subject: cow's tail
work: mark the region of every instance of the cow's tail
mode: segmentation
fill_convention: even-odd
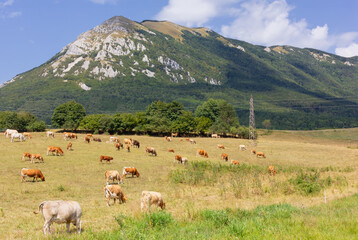
[[[39,205],[39,211],[35,212],[37,211],[33,211],[34,214],[38,214],[40,211],[42,214],[43,210],[43,207],[46,202],[47,201],[43,202]]]

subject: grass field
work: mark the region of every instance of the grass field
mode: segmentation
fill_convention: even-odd
[[[61,133],[57,133],[54,139],[45,137],[45,133],[33,133],[33,138],[24,142],[11,143],[10,139],[0,136],[0,160],[1,166],[0,191],[0,239],[35,239],[43,237],[41,230],[43,225],[42,216],[32,214],[42,201],[63,199],[78,201],[83,209],[81,239],[116,239],[121,238],[158,239],[187,239],[194,235],[198,239],[228,239],[237,237],[257,239],[264,236],[274,239],[330,239],[346,239],[356,235],[358,200],[357,194],[358,142],[351,135],[357,133],[356,129],[331,131],[328,137],[323,133],[273,131],[270,135],[261,136],[255,149],[266,153],[267,159],[257,158],[250,153],[251,146],[247,151],[238,151],[238,145],[243,144],[249,145],[248,140],[224,138],[219,139],[203,138],[196,138],[197,145],[175,138],[170,143],[163,138],[144,136],[118,136],[122,140],[126,137],[137,139],[142,144],[139,149],[131,148],[131,152],[116,151],[112,143],[108,143],[109,135],[100,135],[102,143],[92,142],[88,144],[83,141],[84,135],[79,134],[79,139],[72,141],[74,151],[65,151],[64,156],[46,156],[47,146],[59,146],[65,150],[67,142],[63,140]],[[141,174],[139,178],[127,178],[121,186],[128,199],[126,204],[106,207],[103,188],[106,184],[104,174],[105,170],[117,170],[121,172],[124,166],[132,166],[137,168]],[[156,211],[151,215],[142,215],[140,211],[140,195],[143,190],[161,191],[167,207],[165,211]],[[20,169],[25,168],[40,168],[47,181],[34,183],[29,178],[25,184],[20,182]],[[39,153],[44,156],[45,163],[32,164],[28,161],[21,161],[22,152]],[[186,167],[173,162],[175,154],[167,152],[168,148],[174,148],[175,153],[188,158],[189,163]],[[240,161],[240,166],[233,167],[219,158],[222,152],[228,153],[229,159]],[[54,224],[55,237],[66,238],[65,225]],[[113,162],[109,164],[99,162],[99,155],[114,156]],[[145,146],[155,147],[159,156],[153,157],[145,153]],[[196,150],[200,148],[207,150],[209,155],[208,159],[197,157]],[[274,165],[277,170],[277,176],[270,176],[267,171],[268,165]],[[216,144],[224,144],[225,150],[218,149]],[[70,237],[78,238],[73,232]],[[123,231],[118,228],[123,225]]]

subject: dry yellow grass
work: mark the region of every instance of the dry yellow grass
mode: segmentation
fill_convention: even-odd
[[[187,217],[197,210],[203,208],[220,209],[228,207],[249,209],[261,204],[288,203],[298,206],[310,206],[324,201],[323,193],[313,196],[303,196],[297,193],[283,194],[280,187],[300,169],[331,167],[330,171],[321,173],[322,177],[345,177],[348,183],[347,187],[333,185],[326,190],[328,201],[353,194],[357,189],[358,150],[347,147],[352,145],[352,140],[335,140],[306,136],[298,133],[276,131],[271,135],[260,137],[255,150],[265,152],[267,159],[257,158],[250,153],[251,147],[246,151],[239,151],[238,146],[242,144],[250,145],[247,140],[224,138],[217,139],[205,138],[195,138],[197,144],[191,144],[174,137],[172,142],[167,142],[164,138],[143,136],[118,136],[121,140],[131,137],[140,141],[141,147],[137,149],[132,147],[129,153],[125,150],[117,151],[112,143],[108,143],[109,135],[99,135],[103,143],[93,142],[89,144],[84,142],[84,134],[79,134],[79,140],[73,140],[73,151],[65,150],[68,142],[64,141],[61,133],[57,133],[54,139],[46,137],[45,133],[33,133],[33,138],[22,143],[18,142],[12,143],[1,134],[0,139],[0,161],[1,167],[0,190],[0,239],[13,238],[42,238],[43,218],[32,213],[42,201],[62,199],[79,201],[83,211],[82,224],[84,231],[113,230],[118,225],[112,217],[120,213],[136,216],[140,215],[140,195],[143,190],[157,191],[162,193],[169,212],[176,218]],[[277,166],[278,174],[274,177],[264,171],[259,175],[240,180],[246,187],[237,197],[231,183],[236,176],[225,174],[218,177],[216,182],[212,184],[191,186],[183,184],[174,184],[168,176],[174,169],[185,169],[181,164],[173,163],[175,154],[185,157],[190,161],[206,161],[230,165],[219,158],[222,152],[228,153],[230,159],[237,160],[248,165],[257,165],[265,169],[270,165]],[[108,207],[106,205],[103,188],[106,183],[104,174],[106,170],[117,170],[121,172],[124,166],[135,166],[141,174],[139,178],[128,177],[121,186],[128,199],[127,203]],[[40,168],[47,181],[34,183],[29,178],[25,184],[20,182],[20,169],[25,168]],[[39,153],[43,155],[45,163],[32,164],[28,161],[21,161],[22,152]],[[60,146],[65,152],[64,156],[46,156],[47,146]],[[200,148],[208,150],[209,159],[197,157],[195,151]],[[159,157],[153,157],[145,153],[145,146],[155,147]],[[99,155],[113,156],[114,160],[109,164],[99,162]],[[55,231],[64,232],[66,226],[54,224]],[[217,148],[217,144],[222,144],[227,148],[223,150]],[[173,148],[175,153],[169,153],[168,148]],[[257,185],[261,185],[259,193]],[[344,171],[348,166],[350,171]],[[293,170],[288,171],[291,166]]]

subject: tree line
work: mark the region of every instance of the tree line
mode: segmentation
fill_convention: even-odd
[[[46,129],[46,125],[44,121],[39,121],[37,117],[34,115],[30,113],[26,112],[19,112],[3,111],[5,112],[0,112],[0,129],[15,129],[19,131],[32,131],[34,132],[39,131],[43,131]]]
[[[212,133],[235,136],[242,138],[248,138],[249,134],[249,128],[239,125],[239,120],[233,106],[224,100],[218,99],[211,99],[198,106],[194,112],[186,110],[182,104],[175,101],[167,103],[162,101],[156,101],[147,106],[145,111],[133,113],[95,114],[86,115],[85,108],[80,104],[73,101],[62,104],[55,109],[51,119],[53,127],[71,130],[76,130],[81,129],[96,133],[102,133],[107,132],[111,134],[117,133],[122,134],[129,133],[159,135],[175,132],[183,135],[188,134],[204,135]]]

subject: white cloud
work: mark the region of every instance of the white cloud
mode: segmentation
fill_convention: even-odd
[[[8,1],[0,2],[0,7],[3,8],[9,6],[11,6],[14,2],[14,0],[6,0]]]
[[[240,0],[169,0],[168,5],[163,8],[156,16],[155,18],[159,20],[166,20],[171,21],[175,23],[184,25],[189,27],[196,26],[201,26],[207,22],[212,18],[218,16],[222,12],[224,7],[229,4],[237,2]]]
[[[11,12],[6,16],[9,18],[14,18],[22,15],[22,12],[18,11],[16,12]]]
[[[91,2],[104,5],[104,4],[111,3],[109,4],[114,4],[118,1],[116,0],[90,0]]]
[[[341,56],[348,57],[358,56],[358,44],[356,43],[351,43],[348,47],[342,48],[336,48],[335,51],[336,54]]]

